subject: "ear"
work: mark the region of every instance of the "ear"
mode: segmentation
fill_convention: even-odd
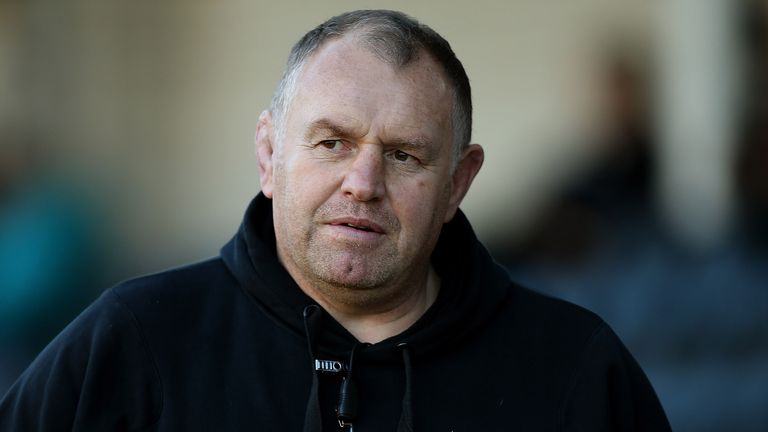
[[[257,160],[260,178],[261,190],[267,198],[272,198],[273,186],[273,159],[275,154],[274,149],[274,128],[270,112],[266,110],[261,113],[257,124],[255,136],[255,152]]]
[[[482,166],[484,159],[484,149],[478,144],[470,144],[462,153],[461,158],[452,176],[452,186],[449,198],[448,207],[445,216],[444,223],[448,222],[454,217],[459,205],[468,191],[475,177]]]

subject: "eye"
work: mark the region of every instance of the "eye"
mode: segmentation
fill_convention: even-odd
[[[319,143],[319,145],[329,150],[338,151],[339,149],[340,151],[343,146],[343,142],[340,140],[324,140]]]
[[[396,160],[402,162],[406,162],[410,160],[408,159],[415,159],[410,155],[400,150],[397,150],[393,152],[393,156]]]

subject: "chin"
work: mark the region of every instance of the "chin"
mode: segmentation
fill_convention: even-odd
[[[358,309],[364,309],[370,311],[379,309],[384,305],[390,304],[393,299],[397,297],[397,291],[393,289],[391,285],[379,285],[366,280],[349,281],[347,280],[336,280],[326,286],[321,290],[325,298],[329,300],[336,305],[344,305]]]
[[[338,245],[329,245],[323,248],[315,248],[315,254],[310,254],[308,261],[309,267],[313,269],[315,274],[326,283],[332,285],[337,285],[360,290],[372,289],[391,282],[396,272],[393,265],[396,254],[391,251],[373,250],[339,248]]]
[[[374,289],[387,283],[389,277],[382,275],[380,271],[369,269],[365,266],[356,266],[354,267],[346,266],[339,262],[337,262],[338,267],[327,269],[327,271],[320,274],[320,278],[328,285],[336,286],[355,291],[362,291]]]

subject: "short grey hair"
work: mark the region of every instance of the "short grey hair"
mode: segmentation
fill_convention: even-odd
[[[295,93],[297,81],[305,64],[312,54],[328,41],[354,32],[358,35],[362,44],[383,61],[396,67],[403,67],[417,59],[420,51],[426,52],[441,66],[453,93],[452,121],[453,133],[453,165],[457,164],[463,150],[468,146],[471,139],[472,115],[471,89],[466,72],[447,41],[434,30],[402,12],[386,10],[358,10],[336,16],[321,24],[303,36],[293,47],[290,53],[283,76],[278,85],[272,100],[270,109],[275,124],[278,143],[284,136],[284,121],[288,107]]]

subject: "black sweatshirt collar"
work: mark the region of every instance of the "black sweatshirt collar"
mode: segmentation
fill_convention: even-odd
[[[451,222],[444,225],[432,258],[432,264],[442,280],[437,300],[418,321],[402,333],[376,344],[362,344],[302,291],[279,262],[277,257],[271,203],[262,193],[251,202],[239,231],[229,243],[222,248],[221,255],[227,266],[260,307],[275,323],[288,329],[299,338],[305,339],[311,359],[312,381],[305,414],[305,432],[318,432],[323,428],[319,399],[319,379],[313,362],[319,358],[349,358],[337,405],[337,418],[341,424],[353,424],[357,400],[353,372],[353,358],[363,357],[363,362],[401,362],[405,375],[405,386],[398,432],[413,432],[412,389],[412,355],[423,360],[434,354],[455,349],[496,313],[507,293],[509,282],[506,272],[496,265],[477,240],[463,213],[459,210]]]
[[[492,260],[478,240],[463,213],[459,210],[453,220],[444,226],[432,257],[432,264],[442,280],[437,300],[418,321],[403,333],[368,347],[363,355],[367,358],[399,362],[403,359],[394,347],[404,342],[408,343],[413,354],[419,357],[452,348],[460,339],[469,336],[493,316],[506,295],[510,283],[506,272]],[[287,328],[299,337],[304,338],[303,309],[315,302],[302,291],[279,262],[277,257],[272,214],[272,202],[260,193],[251,201],[242,224],[234,238],[222,248],[221,255],[228,268],[267,314],[278,324]],[[323,331],[318,342],[318,354],[340,357],[346,355],[357,340],[329,315],[324,321]]]

